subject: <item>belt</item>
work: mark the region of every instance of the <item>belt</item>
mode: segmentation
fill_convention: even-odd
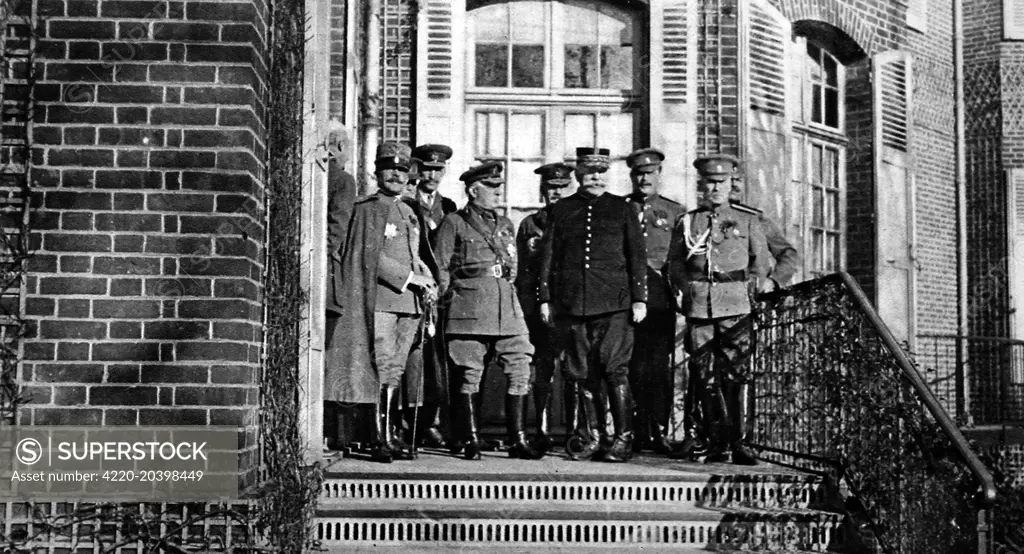
[[[484,277],[504,278],[510,281],[512,276],[511,270],[500,264],[495,264],[490,266],[466,266],[460,267],[452,271],[452,277],[458,279],[470,279]]]
[[[748,271],[743,269],[726,272],[712,272],[709,279],[708,274],[704,273],[691,275],[692,280],[698,281],[718,283],[739,282],[746,282],[748,275]]]

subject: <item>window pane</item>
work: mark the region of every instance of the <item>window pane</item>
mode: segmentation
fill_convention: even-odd
[[[822,151],[823,158],[821,163],[822,165],[822,178],[821,182],[823,186],[835,188],[837,186],[835,169],[837,154],[836,150],[832,148],[824,148]]]
[[[476,150],[475,157],[480,158],[505,158],[505,151],[506,117],[504,113],[496,112],[478,112],[476,116]]]
[[[824,223],[823,211],[824,209],[824,191],[821,189],[816,187],[812,189],[812,220],[811,225],[815,227],[822,227]]]
[[[564,4],[564,14],[563,25],[555,29],[555,35],[563,37],[564,44],[583,45],[596,45],[598,41],[598,12],[591,7]]]
[[[475,86],[498,87],[504,87],[508,85],[508,44],[479,44],[475,45],[476,53],[475,57],[476,73]]]
[[[575,149],[578,147],[593,147],[595,143],[596,127],[595,115],[591,114],[567,114],[565,117],[565,150],[564,157],[575,159]]]
[[[825,79],[827,84],[831,86],[838,86],[838,66],[836,60],[826,53],[823,56]]]
[[[825,220],[825,224],[828,229],[835,230],[839,229],[839,195],[835,192],[827,192],[826,195],[825,209],[826,213]]]
[[[811,121],[815,123],[823,123],[822,106],[822,86],[818,84],[814,84],[812,87],[811,101],[812,99]]]
[[[808,177],[808,182],[816,184],[822,184],[823,148],[822,146],[816,144],[812,145],[810,174]]]
[[[514,158],[532,158],[543,159],[543,155],[545,143],[544,138],[544,119],[542,114],[519,113],[511,116],[511,127],[514,131],[510,137],[510,155]]]
[[[823,234],[819,231],[811,231],[811,271],[817,272],[821,272],[824,266],[823,259]]]
[[[812,43],[807,43],[807,49],[808,57],[807,61],[808,67],[808,77],[815,82],[819,82],[823,80],[823,71],[821,65],[821,49]]]
[[[535,168],[543,164],[543,158],[534,160],[510,162],[506,172],[505,196],[508,204],[512,206],[535,205],[541,203],[539,188],[539,179],[533,172]]]
[[[541,45],[545,43],[546,24],[545,3],[532,1],[526,2],[518,1],[507,4],[511,9],[511,41],[516,44],[528,44]]]
[[[565,57],[564,78],[566,88],[595,88],[599,85],[598,78],[598,72],[597,47],[587,45],[570,45],[566,44],[564,56]]]
[[[475,43],[498,43],[503,44],[509,41],[509,3],[500,3],[470,11],[470,17],[473,23],[474,33],[473,39]]]
[[[633,54],[631,46],[601,46],[601,82],[602,88],[608,89],[633,90],[632,58]]]
[[[837,89],[829,88],[825,90],[825,125],[835,128],[839,128],[839,97]]]
[[[613,159],[606,177],[609,192],[621,195],[629,194],[632,188],[629,176],[629,169],[625,163],[614,159],[625,156],[634,149],[633,118],[633,113],[620,113],[599,116],[597,138],[599,147],[608,148]]]
[[[799,139],[793,139],[791,145],[792,158],[791,173],[791,179],[794,181],[803,181],[804,167],[804,149],[803,142]]]
[[[829,272],[833,272],[838,271],[840,266],[839,263],[840,256],[839,247],[839,234],[829,234],[827,237],[827,248],[828,254],[826,258],[826,270]]]
[[[544,87],[544,45],[513,45],[513,87]]]

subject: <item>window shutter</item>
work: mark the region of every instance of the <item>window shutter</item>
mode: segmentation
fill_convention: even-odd
[[[1007,235],[1008,282],[1010,286],[1011,339],[1024,339],[1024,254],[1024,205],[1024,168],[1007,170]],[[1013,383],[1024,383],[1024,361],[1016,360],[1013,367]]]
[[[687,16],[687,2],[683,0],[677,0],[670,3],[664,7],[663,16],[663,96],[665,101],[674,102],[686,102],[687,98]]]
[[[429,98],[441,99],[450,97],[452,84],[453,55],[452,48],[452,11],[451,0],[428,0],[426,4],[427,14],[427,58],[426,63],[427,71],[426,82],[427,94]]]
[[[750,14],[749,55],[750,94],[751,108],[781,115],[785,113],[786,101],[786,70],[785,65],[787,45],[790,41],[790,24],[777,10],[763,0],[752,2]]]
[[[1024,40],[1024,3],[1020,0],[1004,0],[1004,38],[1007,40]]]
[[[874,95],[876,106],[876,130],[880,135],[881,145],[907,152],[909,144],[909,124],[911,85],[910,72],[911,68],[910,57],[903,52],[890,52],[879,55],[875,62]]]
[[[921,32],[927,32],[927,22],[928,0],[909,0],[906,17],[907,25],[912,28]]]

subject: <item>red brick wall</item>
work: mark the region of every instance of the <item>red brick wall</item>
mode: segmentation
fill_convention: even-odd
[[[33,181],[32,246],[35,252],[27,284],[26,311],[33,324],[25,349],[24,378],[33,400],[20,415],[24,424],[190,424],[245,427],[244,484],[253,482],[261,332],[261,288],[263,240],[264,98],[267,7],[263,0],[191,2],[39,0],[40,31]]]

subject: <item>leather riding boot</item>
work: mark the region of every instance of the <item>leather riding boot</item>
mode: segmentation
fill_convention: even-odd
[[[632,456],[632,442],[634,437],[633,422],[633,402],[630,387],[627,381],[611,387],[609,391],[609,402],[615,428],[615,432],[613,444],[604,457],[605,462],[622,463],[628,461]]]
[[[505,411],[509,445],[510,445],[508,453],[510,458],[533,460],[541,459],[544,454],[535,450],[528,444],[524,430],[526,410],[526,395],[505,395]]]
[[[572,460],[592,459],[599,449],[601,432],[598,419],[594,396],[584,383],[578,382],[572,384],[575,393],[580,413],[578,420],[578,424],[566,444],[566,452]]]
[[[714,382],[705,388],[703,403],[709,407],[705,416],[708,420],[709,438],[709,445],[707,454],[705,458],[705,463],[722,463],[729,460],[730,440],[729,434],[731,427],[729,409],[720,384]]]
[[[463,393],[459,395],[460,411],[463,419],[462,423],[464,431],[465,448],[463,454],[464,459],[469,460],[481,460],[481,442],[478,433],[476,396],[480,393],[475,393],[469,394]]]
[[[397,387],[392,387],[388,386],[384,388],[388,404],[388,442],[391,447],[393,459],[398,460],[410,460],[415,459],[415,455],[411,447],[403,440],[401,428],[402,419],[399,404],[399,391]]]
[[[650,443],[650,439],[648,431],[648,413],[642,401],[637,402],[632,416],[632,421],[634,432],[634,438],[632,444],[633,453],[640,453]]]
[[[611,447],[614,439],[614,431],[609,429],[608,420],[608,396],[602,383],[594,387],[597,392],[593,394],[595,412],[598,424],[597,428],[599,438],[598,449],[590,459],[593,461],[603,461],[604,456]]]
[[[649,446],[655,453],[665,455],[671,453],[673,449],[666,436],[667,430],[655,417],[653,413],[649,413],[648,421],[649,434],[648,434],[650,441]]]
[[[534,401],[537,424],[536,437],[534,443],[536,450],[543,455],[552,447],[552,441],[550,437],[550,394],[551,392],[549,384],[544,386],[535,386],[534,391]]]
[[[730,435],[731,445],[732,463],[736,465],[759,465],[751,449],[745,446],[748,398],[748,385],[741,383],[731,383],[727,389],[728,393],[728,400],[733,416],[730,421],[731,429]]]
[[[450,422],[450,430],[451,434],[448,443],[449,452],[454,455],[462,454],[466,443],[465,440],[466,431],[464,423],[465,419],[463,404],[460,394],[453,394],[449,408]]]
[[[565,413],[565,427],[567,437],[572,434],[579,425],[579,407],[578,396],[574,386],[570,383],[566,383],[563,392],[563,397]]]
[[[372,415],[375,426],[375,431],[373,439],[373,446],[371,452],[371,460],[384,463],[391,463],[393,460],[390,437],[389,404],[389,399],[387,391],[387,387],[381,388],[379,401],[373,406]]]

